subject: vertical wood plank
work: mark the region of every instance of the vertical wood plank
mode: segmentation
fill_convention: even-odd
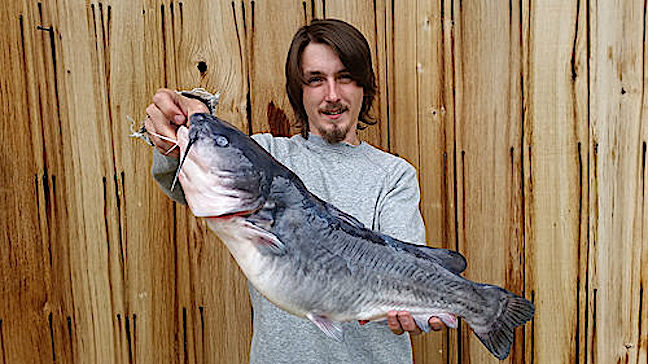
[[[527,290],[532,292],[536,306],[532,335],[533,350],[527,354],[535,362],[574,362],[580,356],[579,331],[583,326],[578,322],[585,317],[579,313],[578,300],[582,298],[580,276],[587,262],[586,247],[586,236],[582,227],[587,224],[587,186],[585,179],[587,172],[587,153],[584,147],[587,143],[587,104],[585,39],[587,35],[583,20],[586,16],[584,8],[573,3],[556,2],[543,4],[531,4],[529,11],[529,34],[527,62],[527,119],[525,123],[525,211],[527,259]],[[555,300],[563,303],[557,306],[551,302]]]
[[[247,81],[249,85],[249,93],[248,97],[250,104],[251,131],[255,133],[262,132],[269,132],[274,129],[272,125],[289,123],[291,127],[291,134],[296,133],[294,113],[286,95],[284,70],[286,58],[292,38],[297,30],[312,19],[312,6],[310,1],[283,0],[270,2],[264,1],[247,1],[245,3],[245,35],[249,49],[247,57],[249,72]]]
[[[461,67],[455,67],[456,103],[457,217],[458,221],[457,232],[460,251],[467,257],[468,265],[465,276],[473,280],[498,284],[518,294],[523,294],[523,262],[519,257],[523,253],[521,183],[520,161],[522,133],[521,88],[519,81],[521,52],[519,18],[520,10],[517,4],[498,2],[459,3],[455,13],[459,28],[455,45],[456,62]],[[487,363],[495,360],[464,324],[462,328],[461,359],[463,363]],[[519,335],[508,362],[523,362],[520,349],[522,344]]]
[[[643,303],[641,255],[637,253],[645,249],[646,240],[635,240],[645,221],[638,201],[642,201],[643,142],[641,137],[642,125],[646,119],[641,113],[645,87],[645,3],[636,1],[619,3],[590,3],[591,35],[591,58],[590,79],[592,159],[590,177],[595,183],[590,210],[593,217],[591,224],[593,269],[590,276],[593,303],[589,333],[592,337],[591,351],[588,361],[592,363],[613,362],[638,362],[638,341]]]
[[[67,157],[71,159],[71,170],[75,183],[70,192],[75,195],[74,204],[69,207],[78,213],[75,223],[78,227],[78,238],[71,242],[70,253],[72,262],[73,290],[75,312],[74,317],[76,336],[75,348],[78,349],[79,360],[91,360],[97,362],[114,363],[115,359],[112,309],[113,301],[108,263],[108,252],[113,242],[111,238],[115,232],[110,215],[114,213],[114,205],[107,194],[109,183],[108,177],[113,170],[112,149],[106,143],[109,134],[103,124],[107,119],[107,103],[104,92],[106,75],[105,60],[106,33],[107,9],[99,8],[99,3],[83,3],[63,0],[59,4],[61,34],[62,56],[66,61],[66,89],[62,100],[69,106],[67,117],[70,134],[71,148]],[[86,144],[79,141],[91,141]],[[83,88],[85,92],[77,92]]]
[[[417,95],[417,55],[416,57],[417,32],[411,31],[410,24],[416,24],[417,2],[412,0],[400,2],[397,6],[391,6],[391,33],[389,59],[389,69],[393,70],[389,77],[389,141],[390,151],[404,158],[412,164],[419,170],[420,166],[419,159],[419,139],[417,111],[418,107],[418,98],[411,95]]]
[[[61,57],[60,40],[60,29],[58,19],[58,10],[51,1],[26,2],[34,24],[34,63],[25,67],[33,68],[37,76],[38,96],[37,104],[30,107],[38,117],[32,118],[32,122],[41,124],[34,128],[40,130],[40,139],[42,164],[39,168],[39,179],[42,183],[42,194],[41,225],[43,236],[44,267],[48,267],[45,276],[47,283],[47,301],[43,319],[48,322],[51,339],[52,361],[71,362],[74,358],[73,348],[74,344],[69,328],[73,322],[73,310],[70,262],[68,241],[75,238],[76,234],[69,227],[75,212],[70,212],[68,207],[72,197],[67,192],[72,179],[65,157],[69,151],[69,134],[64,121],[61,116],[66,114],[66,106],[60,102],[61,91],[64,87],[64,63]]]
[[[0,44],[3,50],[1,60],[4,71],[0,77],[0,102],[4,116],[0,122],[2,126],[0,135],[6,144],[0,160],[2,164],[0,199],[3,205],[0,213],[2,236],[0,244],[0,290],[4,294],[0,304],[0,337],[1,359],[7,363],[25,360],[36,363],[46,363],[52,360],[52,336],[49,329],[47,295],[49,264],[46,246],[50,234],[42,230],[48,223],[41,220],[49,207],[44,197],[49,195],[43,189],[43,179],[42,130],[34,127],[40,125],[41,117],[32,107],[39,104],[39,86],[35,81],[37,75],[39,34],[35,28],[38,20],[34,18],[29,6],[22,2],[13,2],[2,7],[0,19],[6,26],[5,33]]]
[[[418,1],[416,8],[416,23],[409,25],[410,29],[415,25],[416,37],[416,55],[417,121],[415,125],[419,133],[417,143],[419,145],[418,158],[420,164],[419,174],[421,193],[421,210],[426,226],[427,241],[429,245],[456,250],[454,210],[454,99],[452,91],[453,87],[452,42],[454,29],[450,2],[436,2]],[[413,340],[415,357],[415,361],[420,363],[453,362],[457,361],[456,330],[446,330],[441,334],[432,334],[418,337]],[[413,128],[412,121],[401,121],[393,127]]]
[[[177,336],[181,362],[196,363],[247,362],[251,332],[251,312],[246,282],[226,248],[206,227],[203,222],[194,218],[186,207],[178,205],[175,235],[178,263],[179,280],[176,284],[181,293],[177,306],[178,327]],[[221,97],[217,113],[221,117],[233,123],[243,130],[249,130],[247,67],[248,48],[246,38],[248,13],[244,3],[239,1],[205,1],[199,2],[183,3],[181,37],[176,45],[178,88],[185,89],[201,86],[212,91],[221,91]],[[206,67],[206,72],[201,72],[201,67]]]
[[[117,363],[160,362],[177,362],[181,356],[177,333],[181,324],[178,312],[178,297],[184,297],[178,286],[183,272],[177,270],[179,258],[174,239],[174,209],[169,200],[151,182],[149,168],[151,161],[150,150],[137,140],[129,138],[130,130],[129,117],[137,121],[135,127],[144,117],[144,110],[156,88],[176,86],[178,79],[175,65],[177,36],[181,22],[180,2],[110,2],[110,22],[104,68],[109,71],[107,82],[108,118],[106,126],[111,128],[111,141],[115,155],[111,182],[111,200],[115,205],[111,219],[116,236],[108,257],[112,288],[114,292],[113,322]]]
[[[646,45],[646,36],[648,29],[648,20],[647,16],[648,2],[644,0],[643,9],[643,44],[642,61],[643,65],[641,90],[641,109],[639,118],[641,133],[641,144],[640,185],[640,198],[637,198],[639,212],[636,216],[640,219],[641,223],[635,223],[633,231],[633,240],[641,242],[640,283],[639,292],[639,307],[638,312],[639,316],[638,333],[636,346],[637,348],[637,362],[648,362],[648,247],[648,198],[646,197],[648,192],[647,146],[648,142],[648,53]]]

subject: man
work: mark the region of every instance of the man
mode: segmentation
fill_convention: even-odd
[[[362,222],[366,226],[405,241],[424,243],[424,227],[418,207],[420,194],[415,169],[402,159],[381,151],[359,140],[357,130],[359,122],[373,124],[368,113],[377,90],[368,43],[362,34],[352,26],[339,20],[328,19],[314,21],[298,30],[292,42],[286,61],[286,89],[302,133],[291,138],[276,138],[269,134],[253,135],[254,139],[277,159],[297,174],[311,192]],[[250,363],[411,363],[412,357],[409,336],[402,333],[417,334],[421,332],[408,312],[389,312],[386,326],[381,323],[369,323],[362,327],[357,323],[345,323],[345,342],[338,343],[326,337],[317,327],[307,320],[290,315],[274,306],[250,286],[250,293],[254,314],[254,331],[250,355]],[[176,127],[185,123],[193,112],[207,112],[207,108],[198,101],[182,97],[170,90],[158,90],[147,110],[149,116],[145,125],[157,147],[164,152],[170,150],[174,144],[154,135],[175,139]],[[171,192],[169,188],[178,163],[175,149],[169,158],[155,151],[153,173],[165,192],[177,201],[184,202],[182,191],[178,189]],[[438,318],[430,318],[432,329],[439,330],[444,326]]]

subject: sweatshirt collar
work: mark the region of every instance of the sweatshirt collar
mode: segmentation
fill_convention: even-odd
[[[306,144],[321,148],[344,151],[345,150],[351,151],[354,150],[359,150],[366,142],[361,141],[359,145],[353,145],[346,142],[342,142],[331,144],[325,141],[321,136],[313,134],[314,133],[309,133],[309,137],[306,141],[300,134],[299,137],[303,139]]]

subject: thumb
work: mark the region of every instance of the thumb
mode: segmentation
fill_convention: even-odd
[[[187,118],[187,122],[189,122],[191,115],[195,113],[209,113],[209,110],[205,104],[200,101],[196,99],[189,98],[176,93],[177,97],[176,101],[182,112]]]

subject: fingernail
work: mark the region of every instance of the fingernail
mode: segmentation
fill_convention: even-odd
[[[179,124],[182,124],[185,120],[184,116],[180,115],[176,115],[174,118],[175,122]]]

